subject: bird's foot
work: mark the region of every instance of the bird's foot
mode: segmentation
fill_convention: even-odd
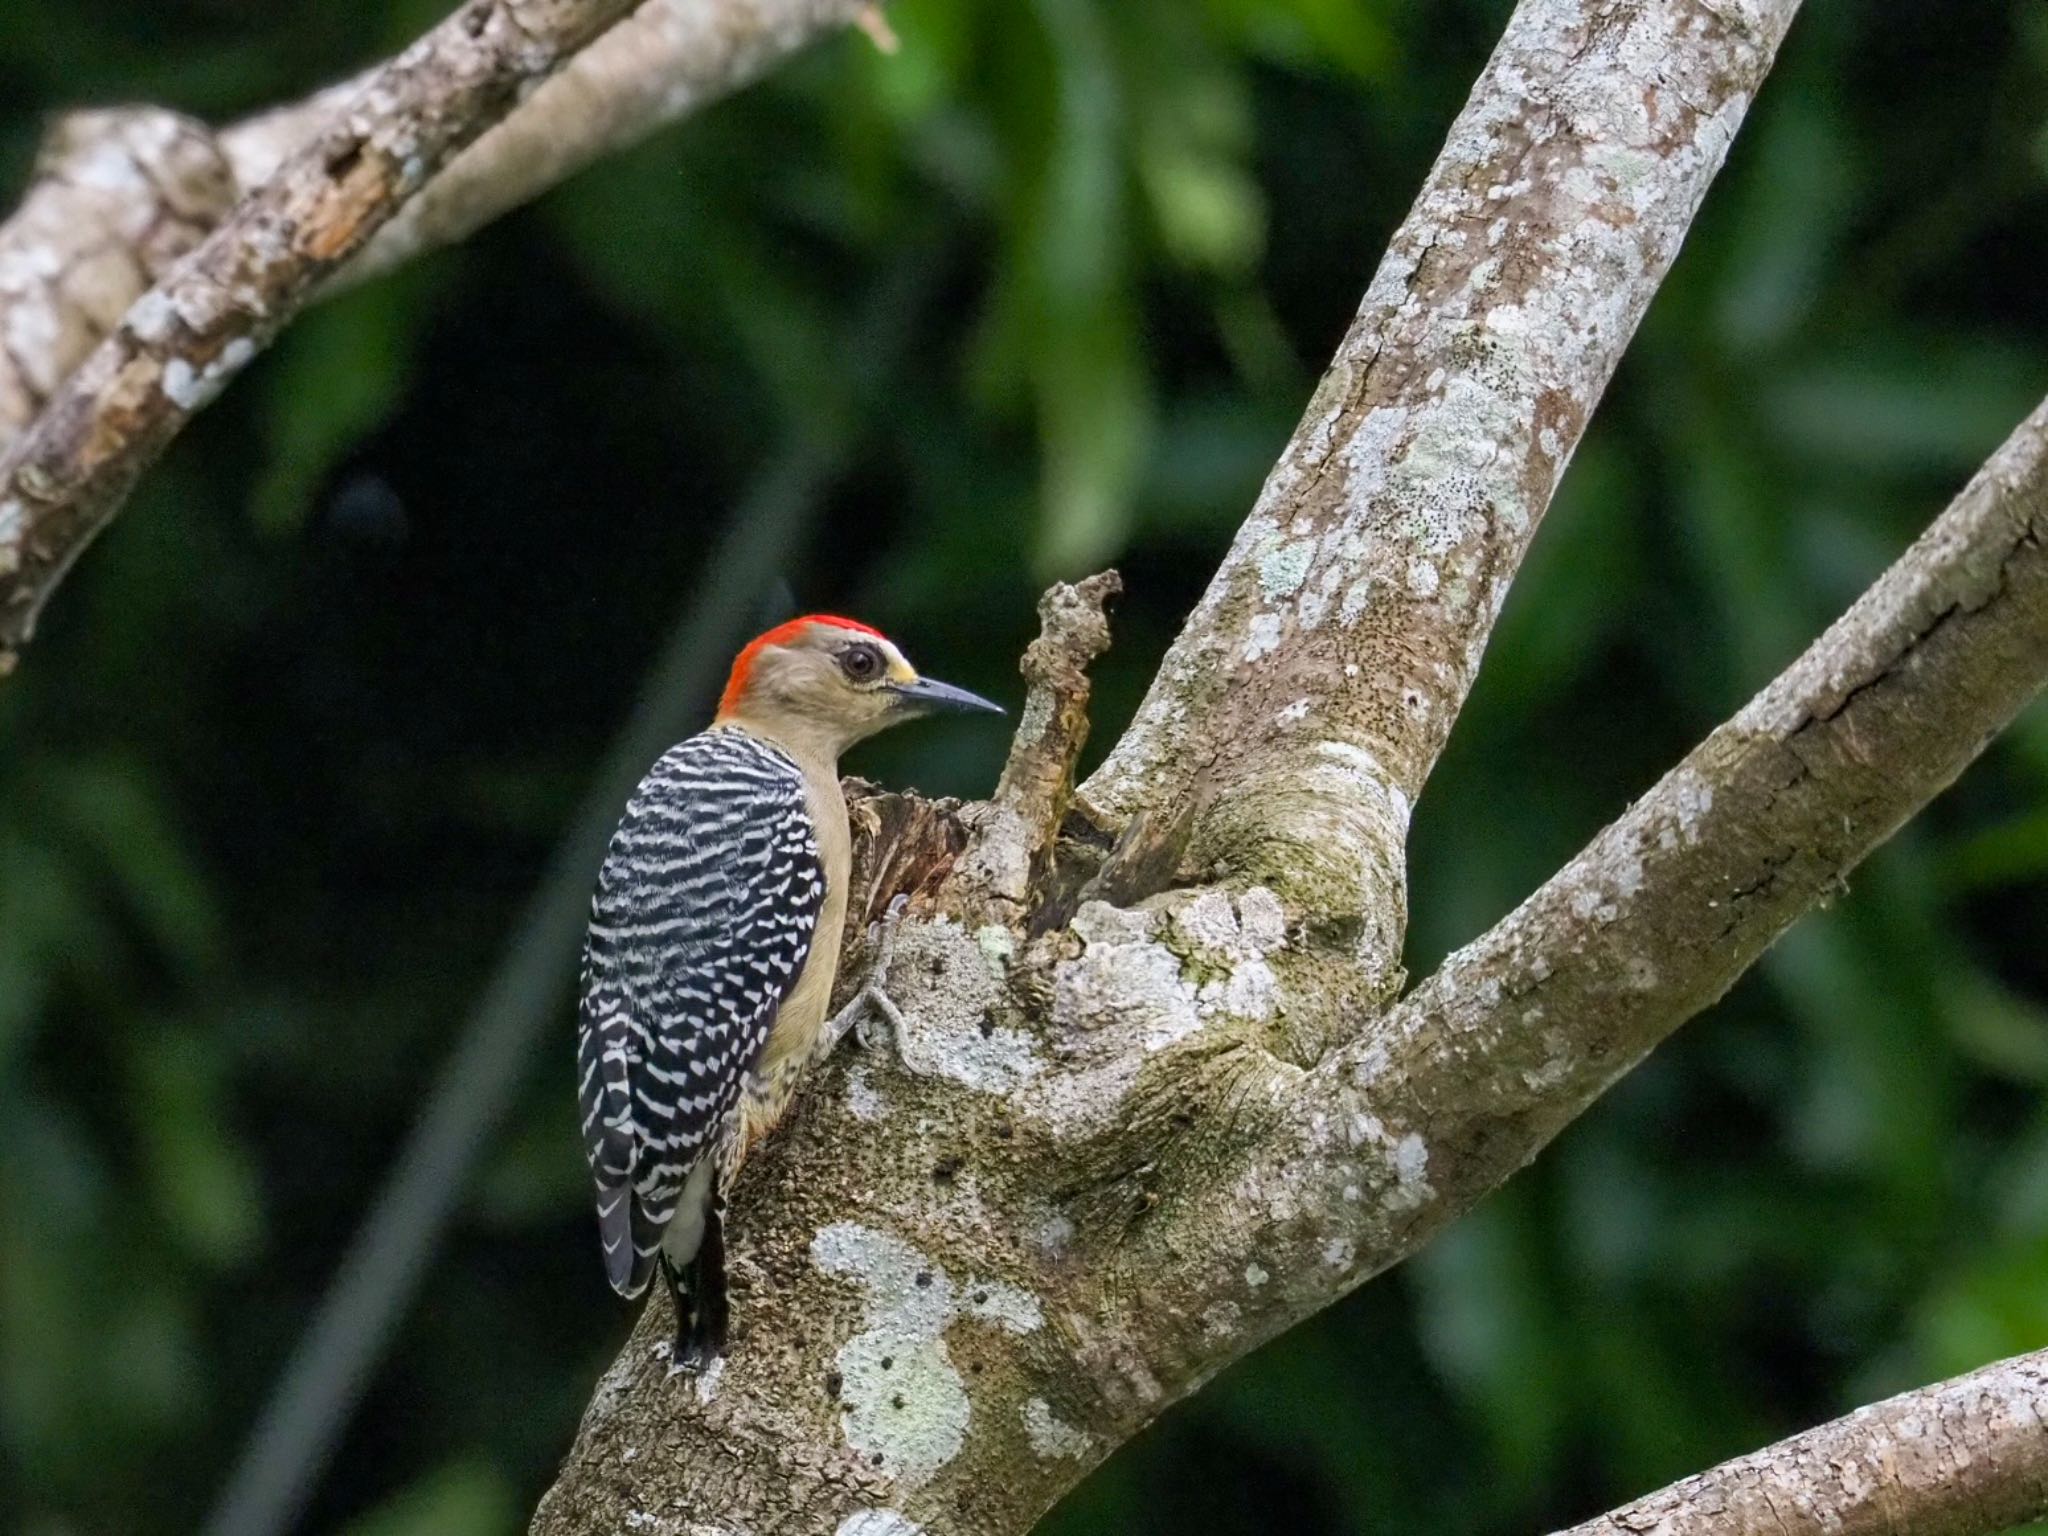
[[[897,927],[909,897],[901,893],[893,898],[877,926],[875,957],[861,988],[826,1026],[824,1054],[829,1054],[850,1031],[863,1049],[872,1047],[875,1020],[884,1020],[900,1042],[905,1026],[904,1014],[883,987],[893,955]]]

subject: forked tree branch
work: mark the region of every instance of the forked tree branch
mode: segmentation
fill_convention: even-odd
[[[1404,1259],[1532,1159],[1551,1138],[1680,1025],[1719,998],[1785,928],[1844,883],[1859,861],[1960,773],[2048,681],[2048,402],[2011,436],[1938,520],[1820,640],[1522,905],[1344,1047],[1301,1075],[1272,1071],[1246,1097],[1276,1106],[1255,1174],[1262,1204],[1291,1214],[1243,1208],[1244,1183],[1218,1185],[1213,1201],[1190,1203],[1156,1235],[1160,1253],[1187,1252],[1199,1232],[1201,1260],[1176,1282],[1188,1291],[1227,1284],[1236,1265],[1255,1260],[1276,1277],[1281,1310],[1242,1304],[1268,1331],[1316,1310],[1361,1277]]]
[[[888,985],[911,1019],[895,1057],[828,1074],[735,1192],[740,1333],[721,1372],[695,1384],[666,1377],[661,1308],[652,1308],[599,1394],[534,1529],[549,1536],[635,1528],[1017,1532],[1099,1458],[1230,1361],[1398,1258],[1482,1191],[1459,1171],[1506,1149],[1533,1156],[1549,1126],[1441,1124],[1417,1107],[1457,1103],[1490,1069],[1482,1054],[1439,1081],[1377,1069],[1368,1044],[1399,973],[1407,812],[1468,689],[1495,612],[1589,411],[1668,265],[1795,8],[1790,0],[1524,0],[1373,286],[1352,337],[1131,731],[1075,805],[1087,829],[1031,874],[1020,913],[905,921]],[[974,810],[957,873],[982,873],[1000,816]],[[1557,1080],[1559,1124],[1594,1097],[1579,1081]]]
[[[1556,1536],[1969,1536],[1990,1536],[2048,1516],[2048,1349],[2002,1361],[1948,1382],[1904,1393],[1701,1473]]]
[[[719,1373],[670,1380],[654,1307],[599,1393],[535,1529],[550,1536],[769,1529],[851,1536],[1017,1532],[1097,1460],[1227,1363],[1408,1253],[1514,1171],[1956,773],[2048,674],[2044,415],[2038,411],[1925,538],[1800,661],[1524,905],[1399,1005],[1406,821],[1475,675],[1495,615],[1589,414],[1664,273],[1796,8],[1796,0],[1522,0],[1301,427],[1126,737],[1062,823],[1104,586],[1051,605],[1034,685],[1049,731],[1021,746],[996,804],[961,814],[900,799],[858,807],[877,878],[920,888],[888,983],[910,1017],[895,1054],[829,1072],[735,1192],[736,1347]],[[31,381],[43,415],[0,464],[0,657],[147,460],[291,312],[386,237],[397,260],[675,108],[655,91],[593,116],[580,148],[511,132],[404,225],[396,210],[478,127],[626,7],[589,0],[476,0],[392,66],[206,149],[176,120],[114,145],[142,182],[135,202],[92,206],[122,250],[171,251],[198,231],[225,175],[276,175],[138,304],[75,376]],[[830,0],[708,8],[655,0],[638,25],[736,27],[682,46],[712,90],[850,11]],[[124,275],[84,240],[63,272],[98,266],[106,288],[29,287],[103,323]],[[13,225],[0,230],[0,342],[13,343],[9,304]],[[89,181],[53,170],[38,198]],[[190,175],[155,169],[169,146]]]
[[[39,413],[0,458],[0,676],[10,670],[47,597],[81,550],[114,515],[135,479],[202,406],[323,286],[362,258],[362,272],[383,269],[438,241],[456,238],[590,159],[735,84],[858,8],[842,0],[653,0],[624,38],[565,79],[548,79],[629,10],[634,0],[471,0],[400,57],[291,111],[259,119],[210,146],[198,126],[169,115],[100,115],[83,176],[77,154],[52,164],[16,220],[0,230],[0,431],[26,405]],[[214,216],[228,176],[253,190],[197,248],[170,265]],[[435,180],[442,167],[538,86],[520,118]],[[145,277],[158,279],[75,369],[69,353],[98,334]],[[54,244],[44,236],[53,223],[72,232]],[[433,193],[402,217],[430,182]]]

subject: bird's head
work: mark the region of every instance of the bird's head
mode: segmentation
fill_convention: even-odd
[[[815,751],[834,759],[853,744],[900,721],[941,710],[1002,713],[1001,707],[967,690],[921,676],[893,643],[875,629],[852,620],[828,615],[809,615],[786,622],[753,639],[737,656],[719,705],[716,723],[752,729],[799,751]]]

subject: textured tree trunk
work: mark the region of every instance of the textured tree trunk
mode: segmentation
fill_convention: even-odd
[[[1916,545],[1816,645],[1512,914],[1403,996],[1407,820],[1477,673],[1492,624],[1570,456],[1767,71],[1798,0],[1522,0],[1285,453],[1130,727],[1093,780],[1072,783],[1113,577],[1048,594],[1017,742],[992,802],[963,807],[871,793],[855,800],[864,894],[849,925],[848,985],[860,971],[866,922],[897,892],[911,897],[886,983],[908,1020],[887,1047],[830,1062],[741,1180],[731,1219],[735,1330],[730,1357],[700,1379],[668,1374],[666,1306],[651,1305],[599,1390],[533,1529],[542,1536],[1017,1533],[1115,1448],[1230,1362],[1411,1253],[1512,1173],[1957,774],[2048,678],[2048,406],[2034,414]],[[481,130],[626,8],[593,0],[472,0],[449,26],[377,73],[218,136],[164,113],[76,121],[0,241],[0,252],[54,252],[55,266],[0,260],[0,430],[23,429],[0,465],[0,652],[20,644],[41,601],[153,454],[278,324],[319,290],[460,234],[587,158],[745,77],[857,8],[840,0],[651,0],[483,138]],[[1757,1502],[1831,1530],[1908,1503],[1939,1531],[1990,1530],[2043,1508],[2039,1361],[2023,1361],[1873,1410],[1675,1487],[1586,1530],[1748,1531]]]

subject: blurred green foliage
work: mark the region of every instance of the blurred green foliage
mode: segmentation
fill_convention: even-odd
[[[847,445],[820,531],[787,565],[799,598],[872,616],[958,680],[1002,694],[1041,579],[1117,560],[1129,583],[1100,713],[1111,735],[1249,502],[1496,35],[1506,0],[898,0],[899,56],[843,38],[712,114],[603,165],[475,241],[308,317],[191,431],[65,588],[0,717],[0,1526],[32,1536],[190,1530],[216,1488],[727,508],[793,432]],[[1269,1530],[1538,1531],[1877,1395],[2048,1341],[2048,718],[2037,710],[1843,893],[1505,1191],[1418,1260],[1230,1373],[1093,1478],[1048,1524],[1055,1533]],[[1414,972],[1505,910],[1832,619],[2048,386],[2048,14],[2036,0],[1842,0],[1809,8],[1566,481],[1415,829]],[[561,1050],[542,1062],[321,1490],[306,1529],[369,1536],[494,1536],[519,1529],[625,1323],[595,1264],[569,1110],[567,974]],[[431,22],[438,0],[15,0],[0,28],[0,174],[17,187],[45,112],[88,101],[151,99],[222,119],[306,90]],[[986,788],[1000,746],[986,733],[932,729],[875,745],[854,767],[952,793]],[[920,299],[883,379],[840,366],[866,294],[908,272]]]

